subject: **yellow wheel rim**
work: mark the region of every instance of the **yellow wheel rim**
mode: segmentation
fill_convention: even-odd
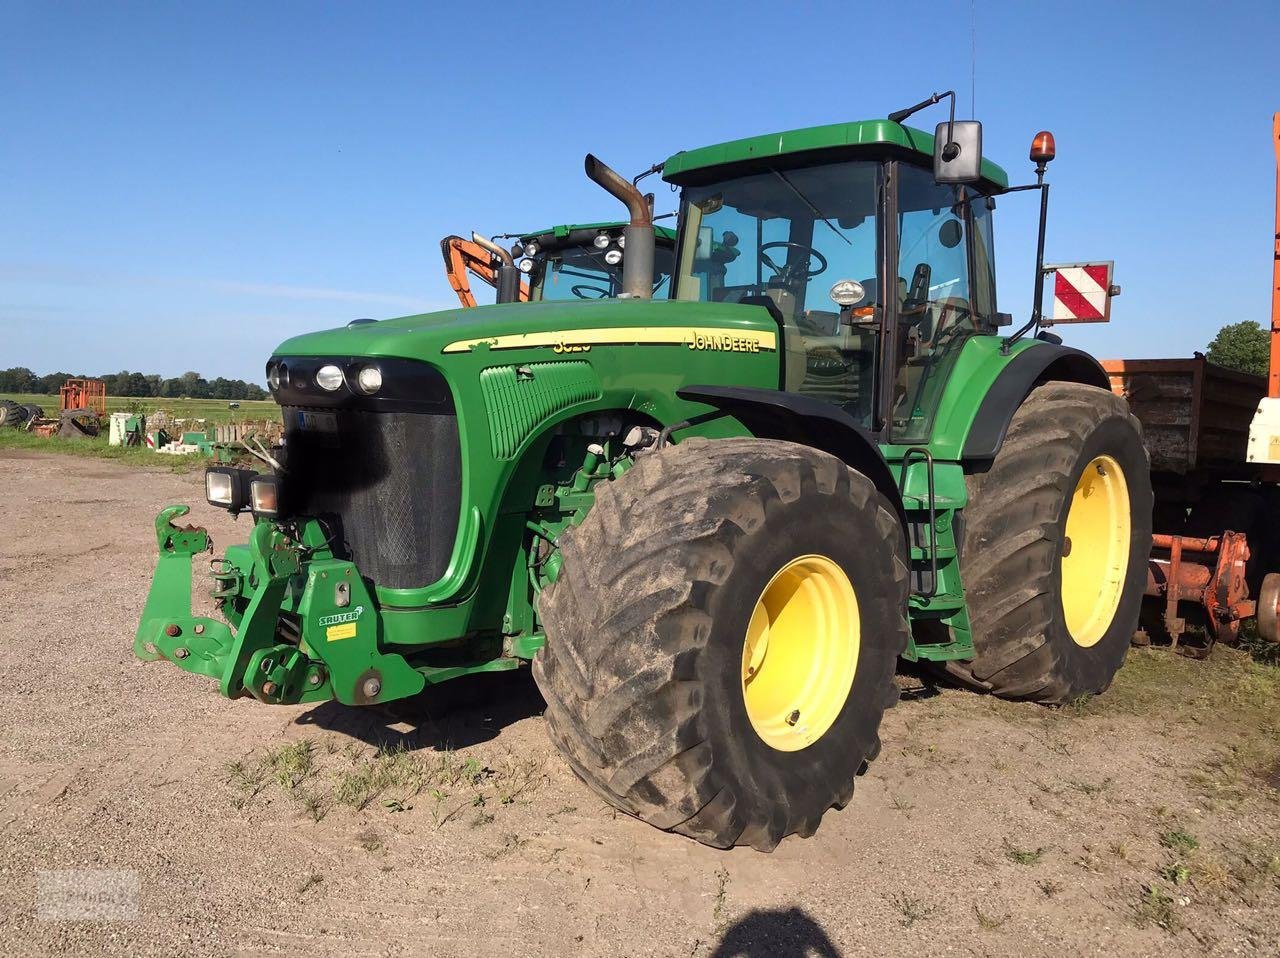
[[[807,555],[791,561],[773,576],[754,606],[744,642],[741,679],[747,712],[754,730],[767,745],[781,751],[798,751],[812,744],[831,728],[848,698],[857,667],[860,645],[860,618],[856,594],[845,571],[831,559],[817,555]]]
[[[1061,564],[1061,599],[1066,624],[1074,642],[1083,647],[1092,647],[1104,636],[1115,615],[1123,590],[1129,561],[1131,540],[1131,520],[1128,487],[1123,470],[1114,458],[1105,455],[1094,458],[1085,468],[1074,490],[1067,517]]]

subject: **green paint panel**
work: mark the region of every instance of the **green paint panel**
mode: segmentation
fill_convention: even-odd
[[[521,242],[544,237],[565,238],[572,232],[583,230],[612,230],[625,228],[629,221],[611,221],[598,223],[558,225],[550,228],[520,234]],[[656,242],[674,244],[676,237],[676,233],[673,229],[655,224],[654,229]]]
[[[909,150],[933,161],[934,135],[884,119],[876,119],[818,126],[750,137],[677,153],[665,160],[662,176],[666,181],[678,184],[692,171],[753,160],[816,151],[858,147],[887,147]],[[983,178],[1000,189],[1008,186],[1008,175],[999,166],[984,159],[982,165]]]
[[[525,439],[542,423],[555,414],[582,403],[598,399],[601,394],[600,382],[589,363],[582,361],[564,361],[493,367],[480,372],[480,386],[489,419],[492,454],[496,460],[505,460],[513,457]]]

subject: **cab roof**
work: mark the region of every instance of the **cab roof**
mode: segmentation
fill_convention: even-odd
[[[559,225],[543,229],[520,234],[519,239],[523,242],[536,237],[553,237],[559,239],[567,239],[574,233],[580,231],[593,231],[621,229],[628,225],[628,221],[613,221],[596,223]],[[654,225],[654,231],[658,241],[666,240],[674,243],[676,235],[674,230],[667,227]]]
[[[748,168],[755,162],[775,157],[826,151],[849,151],[851,159],[860,148],[880,147],[921,156],[932,163],[934,135],[887,119],[875,119],[811,127],[750,137],[676,153],[664,162],[662,174],[664,180],[679,185],[695,184],[711,177],[698,175],[712,169],[742,165]],[[990,186],[1000,189],[1008,188],[1008,176],[1002,168],[984,158],[982,164],[983,179]]]

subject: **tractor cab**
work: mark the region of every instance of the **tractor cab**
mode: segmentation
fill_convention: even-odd
[[[589,300],[615,298],[621,293],[623,268],[626,252],[624,223],[599,223],[584,225],[569,225],[521,235],[512,250],[520,270],[528,276],[531,301]],[[674,260],[675,232],[665,227],[654,226],[655,245],[652,298],[668,299]]]
[[[927,435],[948,371],[969,336],[997,329],[992,230],[993,197],[1008,185],[1005,173],[987,162],[968,183],[937,182],[932,162],[934,137],[882,119],[756,138],[674,155],[665,162],[664,179],[683,188],[673,296],[679,300],[747,304],[765,308],[783,329],[783,389],[835,403],[870,431],[892,434],[894,442],[919,440]]]
[[[484,236],[473,234],[470,240],[453,234],[441,241],[446,276],[464,309],[478,305],[471,287],[472,276],[495,290],[497,303],[607,299],[620,295],[625,253],[625,223],[612,222],[581,225],[560,225],[544,230],[520,234],[505,234],[494,239],[519,239],[510,251]],[[673,265],[675,232],[663,227],[654,227],[655,247],[651,297],[666,299],[669,294]]]

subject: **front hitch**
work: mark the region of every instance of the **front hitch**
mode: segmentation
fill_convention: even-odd
[[[380,653],[381,617],[373,597],[353,563],[328,557],[315,558],[268,520],[255,523],[246,548],[233,549],[237,559],[226,558],[214,567],[215,597],[236,604],[234,630],[226,623],[192,613],[192,559],[210,548],[208,532],[200,527],[174,525],[174,520],[190,512],[185,504],[166,507],[156,518],[159,559],[135,639],[134,652],[143,661],[166,659],[184,670],[217,679],[222,694],[233,699],[248,694],[266,703],[311,703],[335,698],[346,705],[370,704],[417,694],[425,685],[424,677],[399,655]],[[282,641],[281,612],[291,586],[302,591],[296,606],[297,631],[293,641]]]

